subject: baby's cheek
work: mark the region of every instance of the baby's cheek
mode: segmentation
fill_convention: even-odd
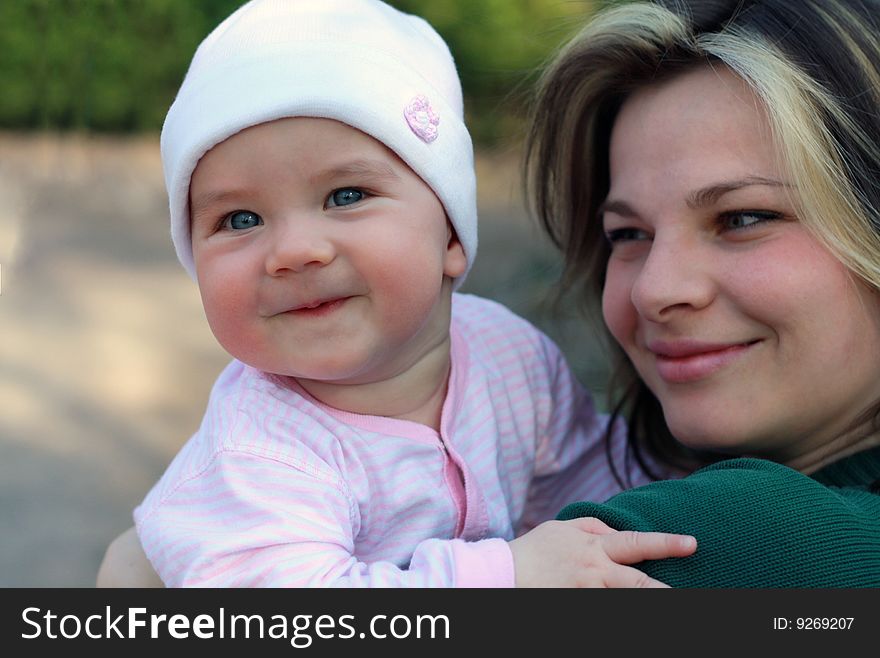
[[[251,305],[238,287],[233,284],[226,285],[203,287],[201,290],[203,305],[208,323],[217,340],[229,351],[239,343],[244,342],[247,338],[246,334],[249,323],[254,320]]]
[[[424,265],[420,271],[417,267],[405,275],[389,277],[382,282],[384,293],[382,297],[384,331],[401,337],[408,337],[422,329],[443,302],[443,276],[442,267],[432,268]]]

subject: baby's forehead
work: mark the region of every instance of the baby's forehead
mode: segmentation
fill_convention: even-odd
[[[283,134],[291,134],[296,141],[306,143],[334,143],[338,145],[347,144],[358,146],[370,145],[374,148],[394,153],[386,145],[371,135],[345,122],[326,117],[300,116],[286,116],[246,126],[226,137],[211,149],[232,140],[272,140]]]
[[[298,168],[307,164],[310,171],[317,173],[322,171],[343,173],[400,176],[401,172],[417,176],[405,161],[390,148],[372,136],[343,122],[332,119],[313,117],[286,117],[249,126],[227,137],[207,150],[200,158],[193,171],[192,178],[214,175],[218,172],[240,164],[244,161],[288,162],[291,167]]]
[[[192,173],[189,190],[190,215],[205,207],[247,191],[256,192],[267,184],[276,184],[283,178],[320,189],[338,184],[351,184],[384,189],[414,181],[431,189],[394,151],[375,138],[345,123],[332,119],[309,117],[287,117],[246,127],[210,148],[199,160]]]

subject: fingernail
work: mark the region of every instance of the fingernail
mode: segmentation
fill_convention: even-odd
[[[692,549],[696,548],[697,542],[695,537],[691,536],[682,536],[680,539],[680,544],[683,549]]]

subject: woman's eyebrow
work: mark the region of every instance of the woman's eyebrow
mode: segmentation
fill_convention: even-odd
[[[687,197],[686,202],[689,207],[696,209],[711,206],[727,193],[753,186],[792,187],[789,183],[773,179],[757,176],[751,176],[744,178],[721,182],[710,185],[690,193]],[[604,213],[609,212],[625,217],[638,218],[640,214],[624,200],[607,199],[598,207],[597,214],[600,218]]]
[[[639,217],[638,213],[627,203],[621,200],[611,200],[607,199],[601,203],[597,210],[597,216],[602,217],[607,211],[624,217],[635,218]]]
[[[757,176],[750,176],[745,178],[717,183],[697,190],[689,194],[687,198],[687,205],[694,209],[704,208],[712,205],[727,193],[748,187],[755,186],[786,187],[792,187],[788,183],[774,179]]]

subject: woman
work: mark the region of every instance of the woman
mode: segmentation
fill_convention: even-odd
[[[805,587],[880,586],[880,425],[880,40],[880,2],[873,0],[703,1],[627,5],[599,15],[563,50],[543,78],[526,153],[538,216],[566,256],[568,283],[582,286],[587,300],[600,296],[605,323],[625,356],[616,381],[624,383],[616,408],[629,417],[631,454],[689,467],[735,454],[750,457],[720,462],[681,481],[661,482],[620,494],[604,505],[581,503],[565,508],[559,517],[595,516],[617,529],[685,532],[696,536],[700,546],[694,557],[640,564],[650,576],[678,586]]]

